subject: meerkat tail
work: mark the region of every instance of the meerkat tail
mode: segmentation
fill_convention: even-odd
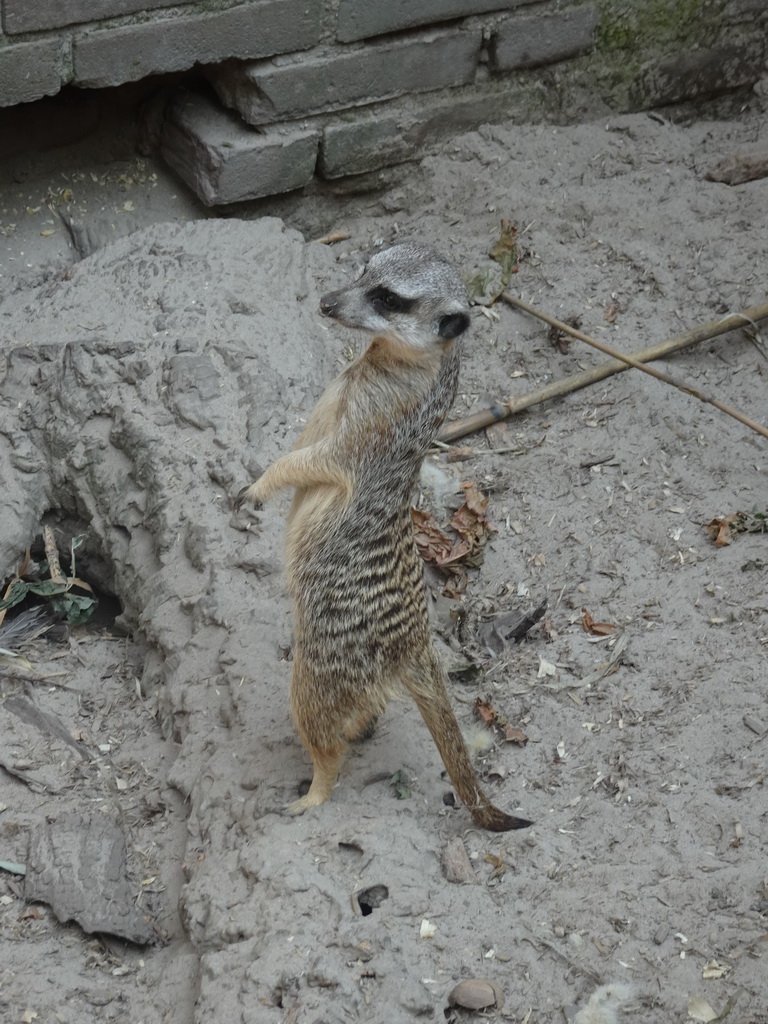
[[[533,822],[506,814],[492,804],[480,787],[459,727],[446,693],[439,668],[432,662],[429,671],[429,680],[408,675],[404,679],[405,684],[414,699],[436,745],[453,784],[460,798],[470,812],[477,825],[491,831],[506,831],[529,827]]]

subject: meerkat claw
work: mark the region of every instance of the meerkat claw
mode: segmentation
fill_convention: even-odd
[[[261,502],[252,495],[256,484],[252,484],[244,487],[239,491],[234,501],[234,507],[235,511],[241,511],[243,507],[246,503],[251,504],[256,511],[260,511],[263,507]]]

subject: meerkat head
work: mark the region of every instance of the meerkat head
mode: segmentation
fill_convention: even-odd
[[[415,347],[428,348],[436,344],[443,344],[459,336],[469,327],[468,300],[465,286],[457,270],[451,263],[430,247],[408,242],[395,245],[372,255],[358,280],[346,288],[326,294],[320,302],[320,312],[348,327],[363,329],[377,335],[393,336]]]

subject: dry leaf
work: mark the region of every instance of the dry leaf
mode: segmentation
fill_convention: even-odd
[[[710,522],[706,524],[705,528],[716,546],[728,546],[732,541],[732,537],[730,527],[735,520],[734,516],[719,518],[713,518]]]
[[[595,622],[588,610],[582,606],[582,627],[586,632],[602,636],[610,635],[616,628],[614,624],[603,622]]]
[[[489,498],[480,491],[475,482],[470,482],[459,485],[465,493],[465,500],[467,505],[479,518],[483,518],[487,510],[489,502]]]
[[[504,730],[504,738],[507,742],[511,742],[523,746],[528,743],[528,736],[518,727],[507,725]]]
[[[416,543],[422,558],[442,568],[451,567],[462,561],[469,565],[480,564],[480,552],[491,529],[485,517],[489,499],[477,488],[475,482],[460,485],[465,493],[465,501],[451,518],[450,525],[461,538],[454,541],[440,529],[432,516],[423,510],[412,508],[411,513]]]
[[[620,306],[617,304],[611,304],[604,310],[604,321],[610,323],[615,323],[617,313],[620,312]]]
[[[730,965],[721,965],[715,959],[707,963],[703,969],[702,978],[705,980],[719,979],[726,976],[731,970]]]
[[[450,559],[451,563],[465,557],[471,553],[476,554],[484,544],[491,529],[485,517],[488,505],[488,497],[479,490],[474,482],[460,485],[465,494],[465,501],[451,518],[450,525],[459,535],[462,540],[455,545],[455,550]]]
[[[426,561],[438,564],[450,555],[452,546],[451,541],[439,528],[431,515],[420,509],[412,508],[411,513],[416,543],[422,558]]]
[[[484,853],[483,860],[494,867],[489,876],[489,880],[503,876],[508,867],[505,863],[504,852],[499,855],[491,853]]]
[[[495,708],[491,705],[489,701],[476,698],[474,705],[474,709],[477,715],[488,725],[494,725],[498,720],[498,713]]]

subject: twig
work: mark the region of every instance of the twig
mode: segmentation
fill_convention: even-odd
[[[618,357],[593,368],[561,379],[525,395],[499,402],[490,408],[444,425],[438,439],[443,442],[450,442],[475,432],[550,399],[565,395],[598,382],[612,375],[626,370],[630,364],[625,357]],[[768,318],[768,302],[720,320],[712,321],[682,334],[673,336],[657,344],[635,352],[631,357],[638,363],[648,362],[744,326],[745,322],[755,322]],[[561,328],[570,332],[574,330],[562,323]]]
[[[624,354],[579,331],[567,324],[541,311],[508,293],[502,293],[502,299],[511,305],[533,315],[561,331],[565,332],[608,355],[648,374],[720,410],[768,439],[768,428],[756,422],[731,406],[700,391],[652,367],[647,366],[630,354]],[[756,318],[752,315],[741,314],[746,319],[753,322]],[[766,304],[766,315],[768,315],[768,304]]]
[[[351,237],[349,233],[341,231],[332,232],[323,236],[313,239],[313,241],[322,244],[330,245],[340,241],[348,240]]]
[[[50,578],[55,582],[59,582],[64,583],[65,581],[62,575],[58,552],[52,527],[48,526],[43,526],[43,537]]]

